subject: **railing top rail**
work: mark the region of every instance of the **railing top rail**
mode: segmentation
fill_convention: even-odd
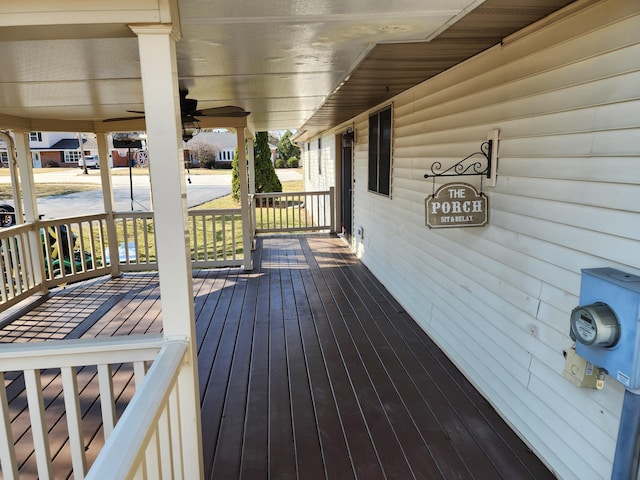
[[[107,213],[100,213],[98,214],[82,215],[78,216],[66,217],[44,220],[38,220],[37,225],[41,227],[45,227],[51,225],[55,225],[69,223],[87,222],[97,220],[103,220],[107,218]]]
[[[153,427],[158,421],[162,408],[166,403],[172,387],[175,383],[187,348],[187,339],[171,339],[166,341],[156,359],[137,392],[116,426],[109,439],[109,445],[113,448],[106,448],[101,451],[88,474],[86,479],[121,478],[130,478],[141,459],[142,452],[135,448],[130,448],[131,445],[145,445]]]
[[[256,193],[255,196],[257,198],[267,198],[277,196],[305,196],[326,195],[330,195],[330,189],[325,191],[311,191],[289,192],[276,192]]]
[[[153,211],[136,212],[126,211],[124,212],[114,212],[114,218],[146,218],[155,216]]]
[[[19,344],[5,344],[0,350],[0,371],[36,370],[50,368],[60,368],[94,364],[108,364],[128,362],[153,360],[162,346],[163,339],[162,335],[130,335],[119,337],[101,337],[93,339],[82,339],[60,340],[48,342],[34,342]]]
[[[228,215],[241,214],[242,211],[241,208],[228,208],[226,209],[193,209],[188,211],[188,216],[207,215],[215,214],[218,215]]]
[[[21,224],[8,227],[0,229],[0,237],[6,238],[26,232],[32,230],[34,224],[30,223],[24,223],[26,224]]]

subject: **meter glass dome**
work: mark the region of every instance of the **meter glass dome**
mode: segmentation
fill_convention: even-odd
[[[579,342],[585,345],[591,345],[605,347],[610,347],[616,344],[620,335],[620,324],[615,314],[608,305],[601,303],[596,303],[589,305],[576,307],[573,311],[571,317],[571,331],[574,338]]]

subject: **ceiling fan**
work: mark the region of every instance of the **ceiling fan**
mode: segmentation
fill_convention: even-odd
[[[235,106],[225,106],[199,110],[197,108],[198,101],[195,99],[187,98],[188,90],[182,88],[179,92],[183,139],[185,142],[189,140],[200,131],[200,123],[197,117],[215,117],[219,118],[228,117],[247,117],[251,112],[246,112],[243,108]],[[103,120],[106,122],[140,119],[144,118],[144,111],[138,111],[128,110],[126,112],[140,114],[141,116],[111,118]]]

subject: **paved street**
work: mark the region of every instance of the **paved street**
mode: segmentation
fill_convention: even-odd
[[[67,217],[81,214],[90,214],[104,212],[101,188],[93,190],[66,195],[43,197],[38,198],[38,211],[47,219]],[[145,175],[134,175],[130,178],[126,175],[112,175],[112,184],[116,211],[145,211],[152,210],[150,196],[149,177]],[[214,199],[227,195],[231,192],[231,172],[219,175],[201,174],[196,170],[185,177],[188,207],[193,207]],[[75,183],[100,185],[100,170],[91,170],[85,176],[80,169],[61,169],[58,171],[42,173],[34,171],[36,183],[47,183],[66,184]],[[297,170],[280,169],[276,171],[281,180],[293,180],[303,178]],[[10,177],[0,177],[0,183],[10,183]],[[133,191],[133,202],[131,198],[131,187]],[[1,203],[13,204],[9,200]],[[191,184],[187,180],[187,176],[191,180]]]

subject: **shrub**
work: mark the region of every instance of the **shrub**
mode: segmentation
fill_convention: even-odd
[[[216,168],[216,164],[215,157],[213,158],[207,158],[201,162],[202,167],[208,169],[212,169]]]
[[[275,162],[275,168],[285,168],[285,163],[284,159],[280,158],[277,158]]]
[[[298,158],[294,157],[292,157],[287,160],[287,164],[289,168],[298,168],[299,164],[299,162]]]

